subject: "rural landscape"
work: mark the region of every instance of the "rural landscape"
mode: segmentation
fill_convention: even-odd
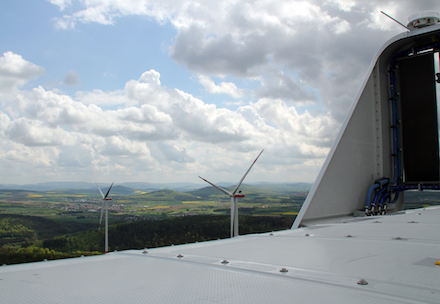
[[[95,184],[87,183],[46,183],[33,185],[0,185],[0,265],[99,254],[104,253],[104,232],[98,230],[103,204],[103,200]],[[196,242],[230,237],[230,198],[211,186],[207,187],[191,184],[166,184],[126,183],[114,185],[111,190],[109,205],[109,250],[139,249]],[[258,233],[286,229],[291,226],[306,197],[311,185],[304,183],[294,184],[274,184],[242,185],[240,189],[246,196],[239,199],[239,226],[240,234]],[[437,192],[407,192],[405,198],[407,209],[440,204],[440,197]],[[233,186],[222,184],[228,191],[233,191]],[[102,185],[102,191],[106,193],[110,185]]]
[[[0,185],[0,264],[8,264],[78,256],[100,254],[104,252],[104,233],[98,231],[103,200],[95,184],[89,183],[46,183],[33,185]],[[230,198],[213,187],[190,184],[164,184],[126,183],[114,185],[111,190],[109,205],[109,247],[110,251],[137,248],[147,248],[229,237],[230,217]],[[301,206],[310,188],[311,184],[278,184],[242,185],[240,189],[246,196],[239,199],[240,234],[271,231],[289,228]],[[102,185],[102,190],[105,194],[110,185]],[[225,189],[232,191],[233,187],[222,184]]]

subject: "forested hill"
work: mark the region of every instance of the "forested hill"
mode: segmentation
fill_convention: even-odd
[[[125,224],[114,225],[109,227],[109,250],[117,250],[151,248],[178,244],[191,243],[197,241],[203,241],[229,237],[230,233],[230,217],[221,215],[199,215],[193,216],[175,217],[156,221],[152,220],[146,220]],[[64,252],[79,250],[82,251],[104,251],[104,237],[103,233],[99,234],[94,230],[71,237],[62,236],[43,241],[43,247],[53,250]],[[257,217],[249,216],[239,216],[239,226],[240,234],[245,234],[272,231],[290,228],[294,219],[293,217],[279,217],[261,216]]]
[[[96,229],[73,235],[79,229],[84,227],[74,227],[65,222],[61,225],[48,219],[29,216],[19,216],[1,215],[1,238],[5,245],[0,249],[0,265],[33,261],[40,261],[44,259],[53,259],[101,253],[104,251],[104,233],[98,233]],[[190,243],[229,237],[230,217],[226,215],[198,215],[194,216],[173,217],[161,220],[142,220],[131,223],[113,225],[109,227],[109,251],[117,250],[150,248],[178,244]],[[245,234],[272,231],[290,228],[295,217],[253,216],[239,216],[239,223],[240,234]],[[5,244],[14,240],[15,245],[9,245]],[[18,242],[15,238],[20,238],[22,242]],[[18,247],[19,243],[23,244]]]
[[[147,247],[148,248],[166,246],[174,244],[178,244],[191,243],[197,241],[201,241],[212,240],[220,238],[226,238],[230,236],[230,216],[225,216],[202,215],[198,216],[192,216],[178,217],[157,221],[140,221],[129,224],[123,224],[112,227],[109,232],[109,245],[112,250],[118,250]],[[258,233],[291,228],[294,218],[292,217],[277,217],[263,216],[259,217],[247,216],[239,216],[239,226],[240,234]]]
[[[141,198],[147,201],[190,201],[197,200],[197,197],[192,194],[188,193],[178,192],[172,190],[166,189],[162,189],[164,190],[159,190],[147,193],[141,194],[136,197]]]
[[[23,246],[29,245],[37,240],[47,239],[56,236],[66,234],[70,234],[88,230],[96,226],[96,225],[87,224],[82,224],[75,222],[65,222],[61,223],[41,217],[20,215],[4,214],[0,214],[0,245],[9,243],[20,244]]]

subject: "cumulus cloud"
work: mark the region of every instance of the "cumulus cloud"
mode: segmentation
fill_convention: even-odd
[[[93,158],[90,148],[84,145],[62,146],[61,145],[57,160],[57,165],[62,167],[85,168],[92,164]]]
[[[113,92],[92,92],[78,95],[74,98],[38,86],[30,91],[20,90],[19,116],[11,117],[4,113],[0,114],[0,139],[6,144],[1,153],[6,159],[28,163],[37,163],[43,167],[53,167],[50,172],[63,172],[75,167],[74,171],[84,174],[89,171],[116,172],[124,176],[133,176],[156,172],[172,172],[176,170],[182,174],[195,174],[192,170],[207,170],[211,161],[221,155],[226,166],[218,169],[218,173],[242,161],[235,153],[251,156],[263,147],[273,151],[274,155],[290,158],[292,163],[298,165],[293,159],[322,159],[328,149],[327,137],[331,137],[327,129],[333,130],[333,121],[325,115],[314,116],[309,113],[300,114],[280,99],[261,98],[258,102],[242,106],[235,111],[216,107],[180,90],[168,88],[160,84],[160,75],[157,71],[151,70],[142,74],[139,79],[128,81],[123,91]],[[118,109],[104,109],[90,101],[93,93],[103,99],[112,99],[116,95],[120,101]],[[272,169],[284,170],[280,163]],[[294,151],[286,157],[284,150]],[[26,159],[32,156],[39,159]],[[209,153],[214,148],[217,152]]]
[[[63,10],[67,7],[71,6],[72,2],[72,0],[46,0],[53,4],[59,7],[61,9],[59,10]]]
[[[312,181],[329,150],[338,129],[364,78],[373,55],[380,45],[403,29],[378,12],[383,10],[404,23],[409,14],[436,6],[437,1],[356,0],[226,1],[122,0],[106,1],[48,0],[64,13],[54,21],[57,28],[73,29],[79,24],[96,23],[116,26],[119,19],[130,15],[145,16],[161,24],[169,23],[177,32],[168,49],[169,57],[195,74],[207,93],[228,95],[247,101],[231,109],[219,107],[181,89],[165,87],[161,82],[159,70],[147,70],[136,79],[127,79],[124,87],[108,92],[97,89],[77,93],[72,97],[41,87],[26,90],[24,85],[31,79],[43,74],[45,69],[9,51],[0,58],[0,100],[4,104],[13,97],[14,103],[2,108],[0,115],[0,165],[5,166],[17,165],[17,171],[24,170],[31,164],[35,174],[57,174],[73,167],[84,172],[117,173],[124,177],[142,178],[150,174],[176,180],[177,175],[186,177],[209,172],[213,179],[245,169],[263,147],[266,151],[260,161],[262,166],[252,169],[264,176],[286,176],[296,171],[302,180]],[[73,86],[81,83],[79,73],[72,71],[66,74],[63,84]],[[253,84],[246,90],[228,79],[238,79]],[[6,99],[4,92],[15,93]]]
[[[130,101],[126,98],[124,90],[117,90],[109,92],[105,92],[99,89],[95,89],[88,92],[77,91],[75,95],[75,100],[76,100],[84,104],[107,105],[107,106],[114,105],[131,105]]]
[[[226,94],[231,96],[235,98],[240,98],[244,96],[243,92],[239,89],[237,87],[234,83],[230,82],[222,82],[218,85],[217,86],[213,80],[211,80],[208,76],[202,75],[198,76],[200,84],[202,84],[209,93],[218,94]]]
[[[282,71],[274,71],[274,73],[268,75],[268,77],[261,78],[261,86],[255,90],[257,97],[262,98],[268,98],[281,99],[287,102],[291,102],[297,104],[308,104],[317,102],[318,100],[316,93],[314,93],[310,87],[308,88],[302,83],[300,79],[287,75]]]
[[[47,126],[42,122],[33,120],[28,120],[24,118],[20,118],[11,122],[4,134],[12,141],[24,144],[26,146],[58,146],[69,143],[70,139],[69,133],[65,131],[60,128],[51,128]]]
[[[176,42],[170,50],[170,54],[171,58],[185,65],[190,69],[202,73],[215,75],[256,76],[258,67],[265,65],[268,61],[266,45],[261,43],[262,36],[255,33],[245,37],[236,37],[231,33],[226,33],[221,36],[213,37],[207,37],[209,33],[206,28],[203,28],[197,25],[193,25],[188,28],[184,28],[180,29],[176,37]]]
[[[246,78],[262,77],[262,87],[256,93],[258,98],[282,98],[297,104],[315,102],[318,94],[328,109],[341,121],[361,82],[374,52],[390,35],[390,30],[398,33],[400,29],[390,27],[385,17],[381,18],[380,9],[385,8],[398,17],[405,13],[397,1],[312,1],[268,1],[262,2],[238,1],[223,1],[215,4],[196,1],[114,1],[110,4],[106,1],[82,2],[83,9],[63,17],[64,22],[73,26],[77,23],[96,22],[104,24],[113,24],[120,18],[130,15],[144,15],[154,18],[160,23],[169,22],[177,29],[177,34],[169,50],[170,58],[202,76],[198,79],[208,92],[215,94],[221,93],[228,94],[235,98],[242,98],[243,91],[233,83],[223,82],[217,85],[211,77],[229,75]],[[156,84],[152,82],[146,82],[152,94]],[[139,92],[132,91],[134,99],[140,99]],[[347,85],[341,86],[341,79],[348,79]],[[143,101],[148,101],[148,96],[142,96]],[[285,76],[294,73],[295,77]],[[304,91],[303,84],[309,89]],[[340,86],[344,88],[343,92],[339,90]],[[127,83],[127,90],[132,84]],[[143,94],[150,94],[143,89]],[[407,6],[413,6],[407,1]]]
[[[1,94],[9,93],[24,85],[28,81],[33,78],[35,78],[45,73],[44,68],[36,65],[24,59],[19,55],[9,51],[4,53],[2,57],[0,57],[0,88]]]
[[[159,141],[158,146],[160,150],[165,157],[167,159],[174,162],[183,163],[191,163],[195,161],[195,159],[187,154],[186,148],[180,146],[172,143],[170,142],[160,142]]]
[[[217,3],[202,1],[107,1],[102,1],[79,2],[81,9],[63,17],[64,22],[74,25],[79,22],[116,23],[117,19],[130,15],[143,15],[151,17],[161,23],[168,22],[176,28],[177,32],[174,42],[169,48],[169,54],[171,58],[201,76],[199,80],[208,92],[229,94],[235,98],[241,98],[243,92],[233,83],[214,83],[211,77],[227,75],[251,79],[262,77],[262,86],[256,93],[258,98],[282,98],[296,103],[315,102],[318,94],[327,110],[332,112],[335,118],[341,121],[354,97],[370,63],[372,56],[382,43],[394,34],[398,33],[403,29],[379,13],[384,10],[405,23],[408,15],[421,10],[436,7],[436,1],[432,0],[416,3],[410,0],[398,1],[393,0],[381,1],[352,0],[336,1],[301,0],[283,1],[236,1],[228,0]]]

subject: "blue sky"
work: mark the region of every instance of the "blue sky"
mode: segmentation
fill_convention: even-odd
[[[436,9],[437,1],[372,1],[356,0],[226,1],[218,2],[175,0],[50,0],[26,1],[0,2],[0,153],[0,183],[28,183],[37,181],[170,182],[186,181],[199,182],[198,174],[212,181],[238,181],[261,149],[266,149],[247,178],[247,182],[313,182],[329,150],[349,107],[357,94],[372,58],[383,42],[405,30],[379,13],[382,9],[405,24],[408,16],[416,12]]]
[[[46,74],[28,83],[28,88],[39,84],[49,88],[57,88],[72,96],[78,91],[91,91],[95,89],[106,91],[112,91],[116,89],[122,89],[128,80],[138,77],[144,72],[151,69],[161,72],[161,83],[168,87],[189,91],[196,96],[201,98],[206,97],[204,88],[199,83],[196,75],[189,70],[185,66],[170,59],[167,49],[173,44],[177,29],[169,22],[158,23],[152,17],[144,16],[132,16],[119,18],[115,24],[109,25],[98,23],[76,24],[74,29],[64,30],[56,27],[56,18],[61,18],[66,14],[72,13],[81,6],[77,3],[61,11],[57,6],[45,1],[23,1],[12,1],[0,3],[2,21],[6,26],[1,28],[2,42],[1,53],[11,51],[22,56],[27,60],[45,68]],[[209,98],[210,102],[225,106],[230,105],[231,97],[214,95]],[[63,83],[66,74],[74,72],[78,77],[78,83],[67,85]],[[245,81],[235,78],[243,86],[253,86],[254,81]]]
[[[165,85],[185,88],[193,85],[188,71],[169,59],[167,48],[173,41],[176,31],[169,23],[161,25],[147,17],[137,16],[119,19],[116,25],[105,25],[97,23],[79,24],[74,29],[68,30],[56,29],[55,24],[55,18],[59,18],[73,9],[61,12],[56,6],[46,1],[24,1],[26,5],[21,1],[5,1],[0,4],[3,25],[1,32],[2,42],[1,52],[11,51],[21,55],[28,60],[45,68],[47,74],[37,80],[39,84],[46,84],[62,82],[66,73],[74,71],[80,74],[81,82],[73,89],[61,87],[71,94],[79,90],[84,91],[99,89],[106,91],[110,91],[124,86],[126,81],[140,75],[147,70],[152,69],[165,72],[162,80]]]

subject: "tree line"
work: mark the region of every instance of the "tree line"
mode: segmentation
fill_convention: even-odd
[[[203,241],[221,238],[226,238],[230,236],[230,217],[222,215],[198,215],[194,216],[173,217],[160,220],[146,220],[125,224],[114,225],[109,227],[109,250],[119,250],[149,248],[189,243],[197,241]],[[99,234],[97,231],[90,231],[76,236],[69,237],[63,236],[56,237],[43,241],[43,246],[47,248],[63,252],[68,252],[75,250],[104,251],[104,233]],[[239,229],[241,234],[257,233],[278,230],[290,228],[293,222],[294,217],[250,216],[239,216]]]
[[[230,217],[223,215],[198,215],[194,216],[173,217],[161,220],[143,220],[125,224],[110,225],[109,230],[109,251],[118,250],[151,248],[172,245],[182,244],[230,237]],[[102,253],[104,249],[104,232],[98,233],[96,229],[74,235],[63,234],[44,239],[31,241],[26,248],[11,247],[3,246],[0,250],[0,264],[7,264],[48,259],[53,259]],[[239,217],[239,226],[240,234],[258,233],[286,229],[292,225],[294,217],[283,217],[261,216],[256,217],[243,215]],[[16,226],[17,231],[21,229],[25,232],[20,226]]]

